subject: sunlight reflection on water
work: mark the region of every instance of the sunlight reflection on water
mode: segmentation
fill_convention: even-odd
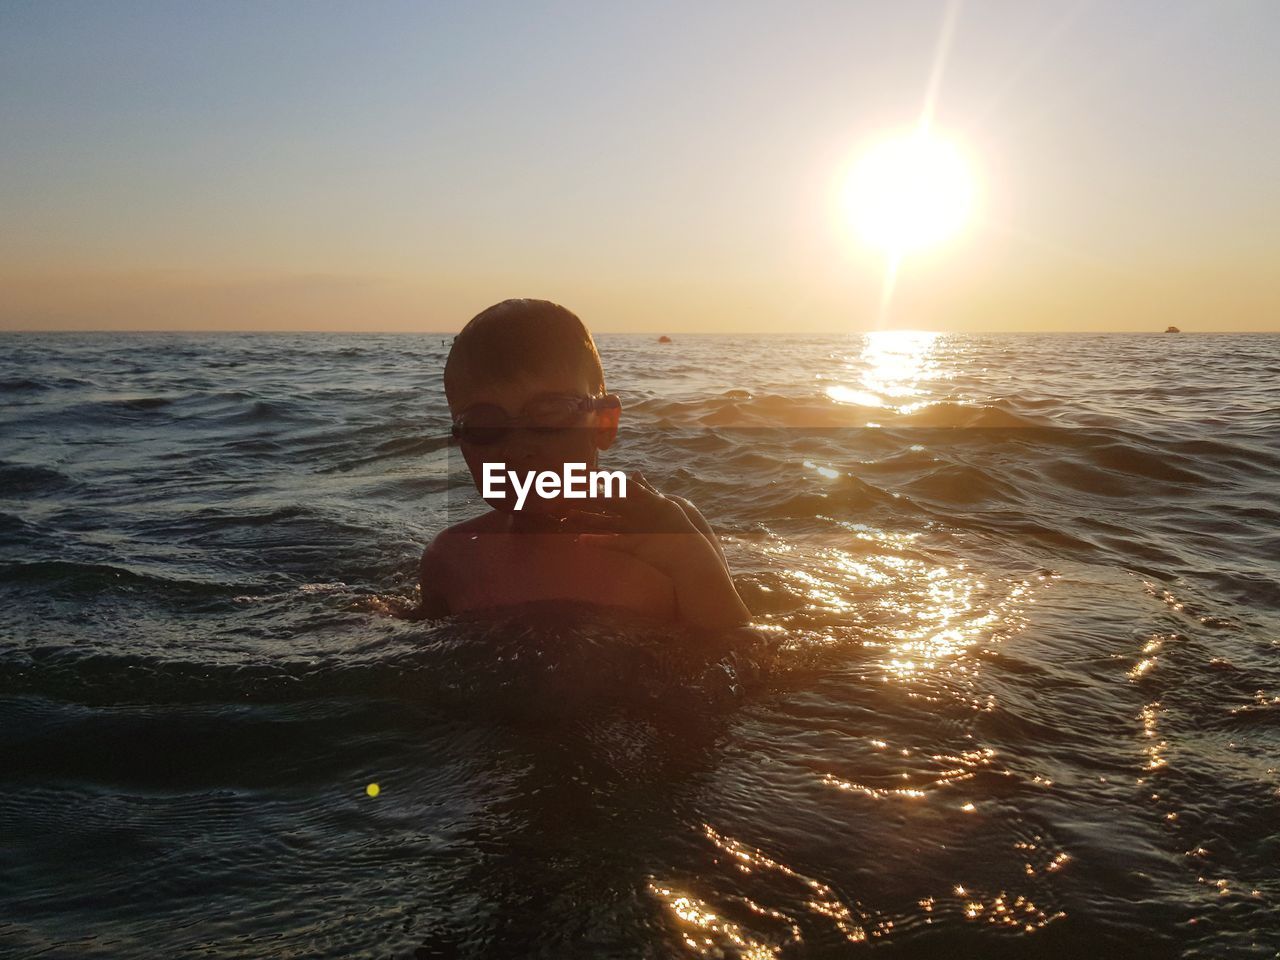
[[[865,334],[860,355],[843,366],[857,377],[856,384],[834,383],[825,386],[825,394],[834,402],[874,408],[886,408],[901,414],[911,413],[930,405],[928,400],[907,401],[925,395],[927,382],[948,377],[936,353],[942,334],[928,331],[880,331]]]

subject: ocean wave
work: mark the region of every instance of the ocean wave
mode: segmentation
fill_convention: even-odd
[[[448,448],[452,441],[448,434],[434,436],[421,436],[399,437],[384,441],[376,446],[373,453],[321,467],[318,472],[325,473],[338,473],[349,472],[388,460],[412,457],[421,457]]]
[[[56,559],[0,562],[0,579],[11,588],[24,586],[39,588],[53,595],[66,595],[86,598],[107,591],[132,591],[143,589],[170,597],[176,594],[188,598],[227,596],[249,589],[246,585],[196,580],[121,565]]]
[[[1009,504],[1025,501],[1026,493],[993,473],[969,464],[945,464],[906,484],[904,488],[914,500],[924,500],[952,505],[971,505],[979,503]]]
[[[1002,406],[991,404],[966,404],[944,401],[929,404],[917,411],[895,415],[889,418],[876,418],[884,420],[886,425],[931,429],[942,428],[960,428],[986,430],[997,429],[1033,429],[1053,425],[1042,420],[1019,414]]]
[[[280,400],[269,400],[257,399],[248,408],[224,415],[220,418],[221,422],[228,424],[249,424],[281,421],[288,422],[301,422],[321,419],[316,413],[307,410],[301,405],[295,402]]]
[[[125,409],[142,411],[159,409],[171,405],[175,402],[175,398],[158,396],[123,398],[104,401],[105,405],[113,407],[119,407]]]
[[[769,640],[755,633],[714,637],[635,619],[629,622],[584,608],[574,617],[561,605],[530,604],[504,618],[455,618],[437,625],[382,626],[341,650],[295,658],[280,654],[254,662],[202,660],[198,649],[164,654],[123,653],[48,644],[0,651],[0,697],[37,695],[84,703],[136,702],[141,703],[279,703],[328,698],[384,697],[438,705],[444,698],[451,705],[498,716],[614,708],[621,702],[695,706],[735,701],[766,679],[774,655]]]
[[[63,473],[55,469],[43,466],[0,463],[0,497],[39,495],[51,495],[61,492],[74,485],[75,481]]]
[[[52,385],[46,382],[24,377],[0,378],[0,392],[7,393],[18,393],[41,392],[52,389]]]

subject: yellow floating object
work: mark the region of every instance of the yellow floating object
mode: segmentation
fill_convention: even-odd
[[[381,789],[377,783],[368,783],[366,790],[369,797],[377,797]]]

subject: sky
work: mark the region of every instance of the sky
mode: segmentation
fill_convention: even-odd
[[[1280,330],[1280,4],[1270,0],[1034,0],[633,3],[24,2],[0,0],[0,330],[74,329],[455,331],[483,307],[511,296],[563,302],[598,332],[838,333],[886,327],[943,330]],[[977,200],[968,227],[946,244],[902,258],[887,309],[881,308],[887,257],[852,234],[838,199],[847,173],[868,145],[919,123],[931,75],[940,62],[931,129],[963,148],[974,172]]]

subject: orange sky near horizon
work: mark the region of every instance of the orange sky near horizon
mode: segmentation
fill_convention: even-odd
[[[852,239],[836,202],[840,182],[868,142],[916,122],[939,61],[934,121],[973,157],[980,199],[973,221],[952,241],[904,259],[887,317],[888,327],[965,331],[1280,330],[1280,186],[1270,166],[1280,151],[1278,8],[1262,2],[1095,4],[909,1],[896,5],[813,2],[789,13],[766,3],[635,9],[559,3],[535,10],[485,2],[454,10],[402,4],[218,6],[7,4],[0,19],[0,329],[454,331],[485,306],[513,295],[555,299],[600,332],[836,333],[876,328],[886,258]],[[938,60],[940,29],[954,16],[945,58]]]
[[[511,295],[553,299],[574,309],[595,332],[677,333],[828,333],[874,329],[874,307],[881,280],[878,275],[862,276],[859,290],[821,298],[800,285],[754,284],[747,278],[728,287],[678,278],[649,285],[575,277],[550,285],[531,276],[451,277],[435,283],[369,275],[221,276],[181,271],[109,274],[79,273],[0,277],[5,302],[0,330],[164,330],[412,332],[454,332],[483,307]],[[909,274],[896,291],[891,320],[890,327],[972,332],[1161,330],[1171,323],[1188,332],[1280,331],[1280,298],[1264,281],[1265,265],[1230,264],[1187,264],[1137,277],[1085,267],[1012,275],[1005,284],[951,292],[913,288]],[[866,304],[860,323],[850,318],[856,301]]]

